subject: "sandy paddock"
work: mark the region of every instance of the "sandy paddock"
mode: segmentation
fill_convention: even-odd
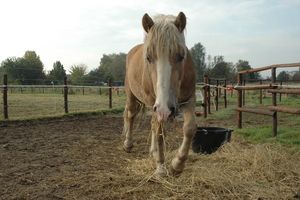
[[[60,120],[41,122],[28,122],[9,124],[2,123],[0,131],[0,199],[131,199],[285,199],[300,198],[300,158],[299,153],[292,151],[286,151],[282,146],[265,144],[255,145],[245,141],[233,133],[232,141],[215,153],[210,155],[196,154],[191,151],[185,170],[181,176],[177,177],[170,176],[164,180],[157,180],[153,178],[155,163],[153,159],[149,157],[150,137],[150,119],[142,120],[135,132],[135,147],[131,153],[125,153],[121,148],[124,137],[122,134],[123,116],[119,114],[95,118]],[[181,141],[181,128],[182,122],[168,125],[166,164],[169,164]],[[221,127],[234,126],[235,120],[214,121],[197,118],[200,126],[217,126]]]

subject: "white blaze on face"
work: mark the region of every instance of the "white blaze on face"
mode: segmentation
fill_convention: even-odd
[[[167,55],[166,57],[160,58],[158,59],[157,64],[157,74],[156,95],[156,99],[154,107],[156,108],[157,117],[159,122],[166,122],[171,112],[168,106],[169,96],[170,82],[172,67],[169,62],[168,57]]]

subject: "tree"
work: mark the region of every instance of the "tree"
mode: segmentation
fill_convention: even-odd
[[[50,78],[54,79],[54,81],[56,81],[61,84],[63,83],[64,78],[66,75],[66,71],[60,61],[56,61],[53,65],[53,68],[49,73]]]
[[[239,60],[236,64],[236,68],[238,72],[241,71],[252,69],[254,69],[250,67],[252,66],[250,66],[248,61]],[[252,79],[253,80],[257,80],[262,77],[261,76],[259,72],[255,72],[251,73],[243,74],[243,79],[248,80]]]
[[[287,71],[283,71],[279,73],[276,78],[278,80],[284,81],[288,81],[289,79],[289,75]]]
[[[206,67],[205,58],[206,54],[204,46],[200,43],[196,43],[190,50],[191,55],[193,60],[196,71],[196,81],[199,82],[203,81],[204,74]]]
[[[80,64],[73,64],[70,69],[69,72],[71,73],[72,79],[72,83],[75,84],[83,85],[86,77],[85,78],[87,67],[87,65],[83,63],[78,63]]]
[[[22,72],[23,71],[21,61],[22,58],[12,57],[10,57],[3,61],[2,61],[1,65],[2,71],[3,74],[7,74],[8,75],[9,83],[12,84],[22,84],[23,75]]]
[[[124,81],[126,70],[126,58],[127,54],[123,53],[115,54],[110,54],[109,55],[103,54],[103,56],[100,61],[100,65],[98,69],[98,77],[106,81],[107,80],[111,78],[112,79],[115,81],[121,82],[125,82]]]
[[[231,81],[237,80],[237,71],[235,65],[231,62],[227,62],[227,64],[229,68],[229,76],[226,78]]]
[[[243,71],[251,69],[251,66],[250,66],[248,61],[238,60],[238,62],[236,64],[236,68],[238,72],[241,71]]]
[[[23,84],[41,84],[45,78],[46,77],[44,72],[43,70],[44,66],[40,59],[41,58],[37,55],[35,51],[26,51],[24,55],[22,60],[22,64],[24,69],[23,74],[24,75]]]
[[[6,73],[8,76],[11,83],[12,84],[22,84],[26,85],[33,84],[39,84],[43,83],[45,78],[45,74],[43,70],[44,67],[42,61],[41,63],[40,57],[34,52],[36,51],[26,51],[23,57],[20,58],[14,57],[7,58],[6,60],[2,61],[1,66],[3,72],[1,73]]]
[[[207,66],[205,70],[205,75],[207,75],[207,76],[216,78],[216,75],[214,71],[215,66],[219,64],[220,63],[225,62],[224,60],[224,56],[214,56],[213,58],[209,55],[208,54],[207,61],[206,66]],[[224,76],[222,77],[218,77],[221,78],[225,78]]]
[[[214,69],[213,67],[213,72],[214,76],[212,77],[219,78],[225,78],[229,77],[230,69],[226,62],[222,61],[224,62],[221,62],[215,65]]]
[[[98,68],[94,68],[96,69],[92,69],[88,74],[90,76],[97,76],[98,74]]]
[[[110,70],[114,80],[120,82],[124,82],[126,70],[126,58],[127,54],[123,53],[120,53],[115,55],[113,60],[112,61],[109,66],[110,68]]]
[[[299,70],[294,72],[293,77],[292,75],[292,80],[296,81],[300,81],[300,68],[299,66]]]

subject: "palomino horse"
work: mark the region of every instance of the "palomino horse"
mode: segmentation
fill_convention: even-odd
[[[142,24],[145,32],[144,44],[137,45],[127,54],[126,68],[125,87],[127,98],[124,114],[124,131],[126,138],[123,147],[125,151],[130,152],[133,146],[133,134],[132,132],[134,119],[138,113],[145,105],[151,107],[153,112],[152,116],[151,125],[152,138],[150,152],[156,160],[157,166],[155,173],[158,177],[162,177],[166,175],[167,171],[164,166],[164,140],[165,130],[163,124],[169,121],[177,120],[179,109],[184,117],[183,134],[184,138],[176,156],[172,161],[169,167],[169,174],[179,175],[184,169],[190,147],[191,142],[196,131],[195,106],[196,99],[195,94],[195,70],[191,56],[185,44],[184,31],[186,24],[186,18],[184,13],[180,12],[177,17],[169,15],[158,15],[152,20],[146,13],[142,19]]]

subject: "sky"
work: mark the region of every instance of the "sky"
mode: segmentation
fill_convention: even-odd
[[[207,55],[215,56],[220,55],[224,56],[226,62],[236,63],[239,59],[248,61],[252,68],[257,68],[275,64],[296,63],[300,62],[300,0],[188,0],[182,1],[172,0],[145,0],[141,1],[131,0],[87,0],[83,1],[71,0],[10,0],[0,2],[0,22],[1,26],[0,37],[0,62],[10,57],[22,57],[27,50],[35,51],[43,63],[45,71],[53,70],[53,62],[61,61],[68,74],[70,67],[74,64],[83,63],[88,66],[88,72],[98,67],[103,54],[126,53],[134,46],[143,42],[144,32],[141,22],[143,16],[146,12],[152,17],[158,14],[171,14],[177,16],[180,11],[184,12],[187,17],[187,25],[185,33],[187,47],[190,48],[199,42],[205,47]],[[283,70],[298,70],[298,68],[279,68],[277,73]],[[270,70],[260,73],[264,76],[271,76]]]

